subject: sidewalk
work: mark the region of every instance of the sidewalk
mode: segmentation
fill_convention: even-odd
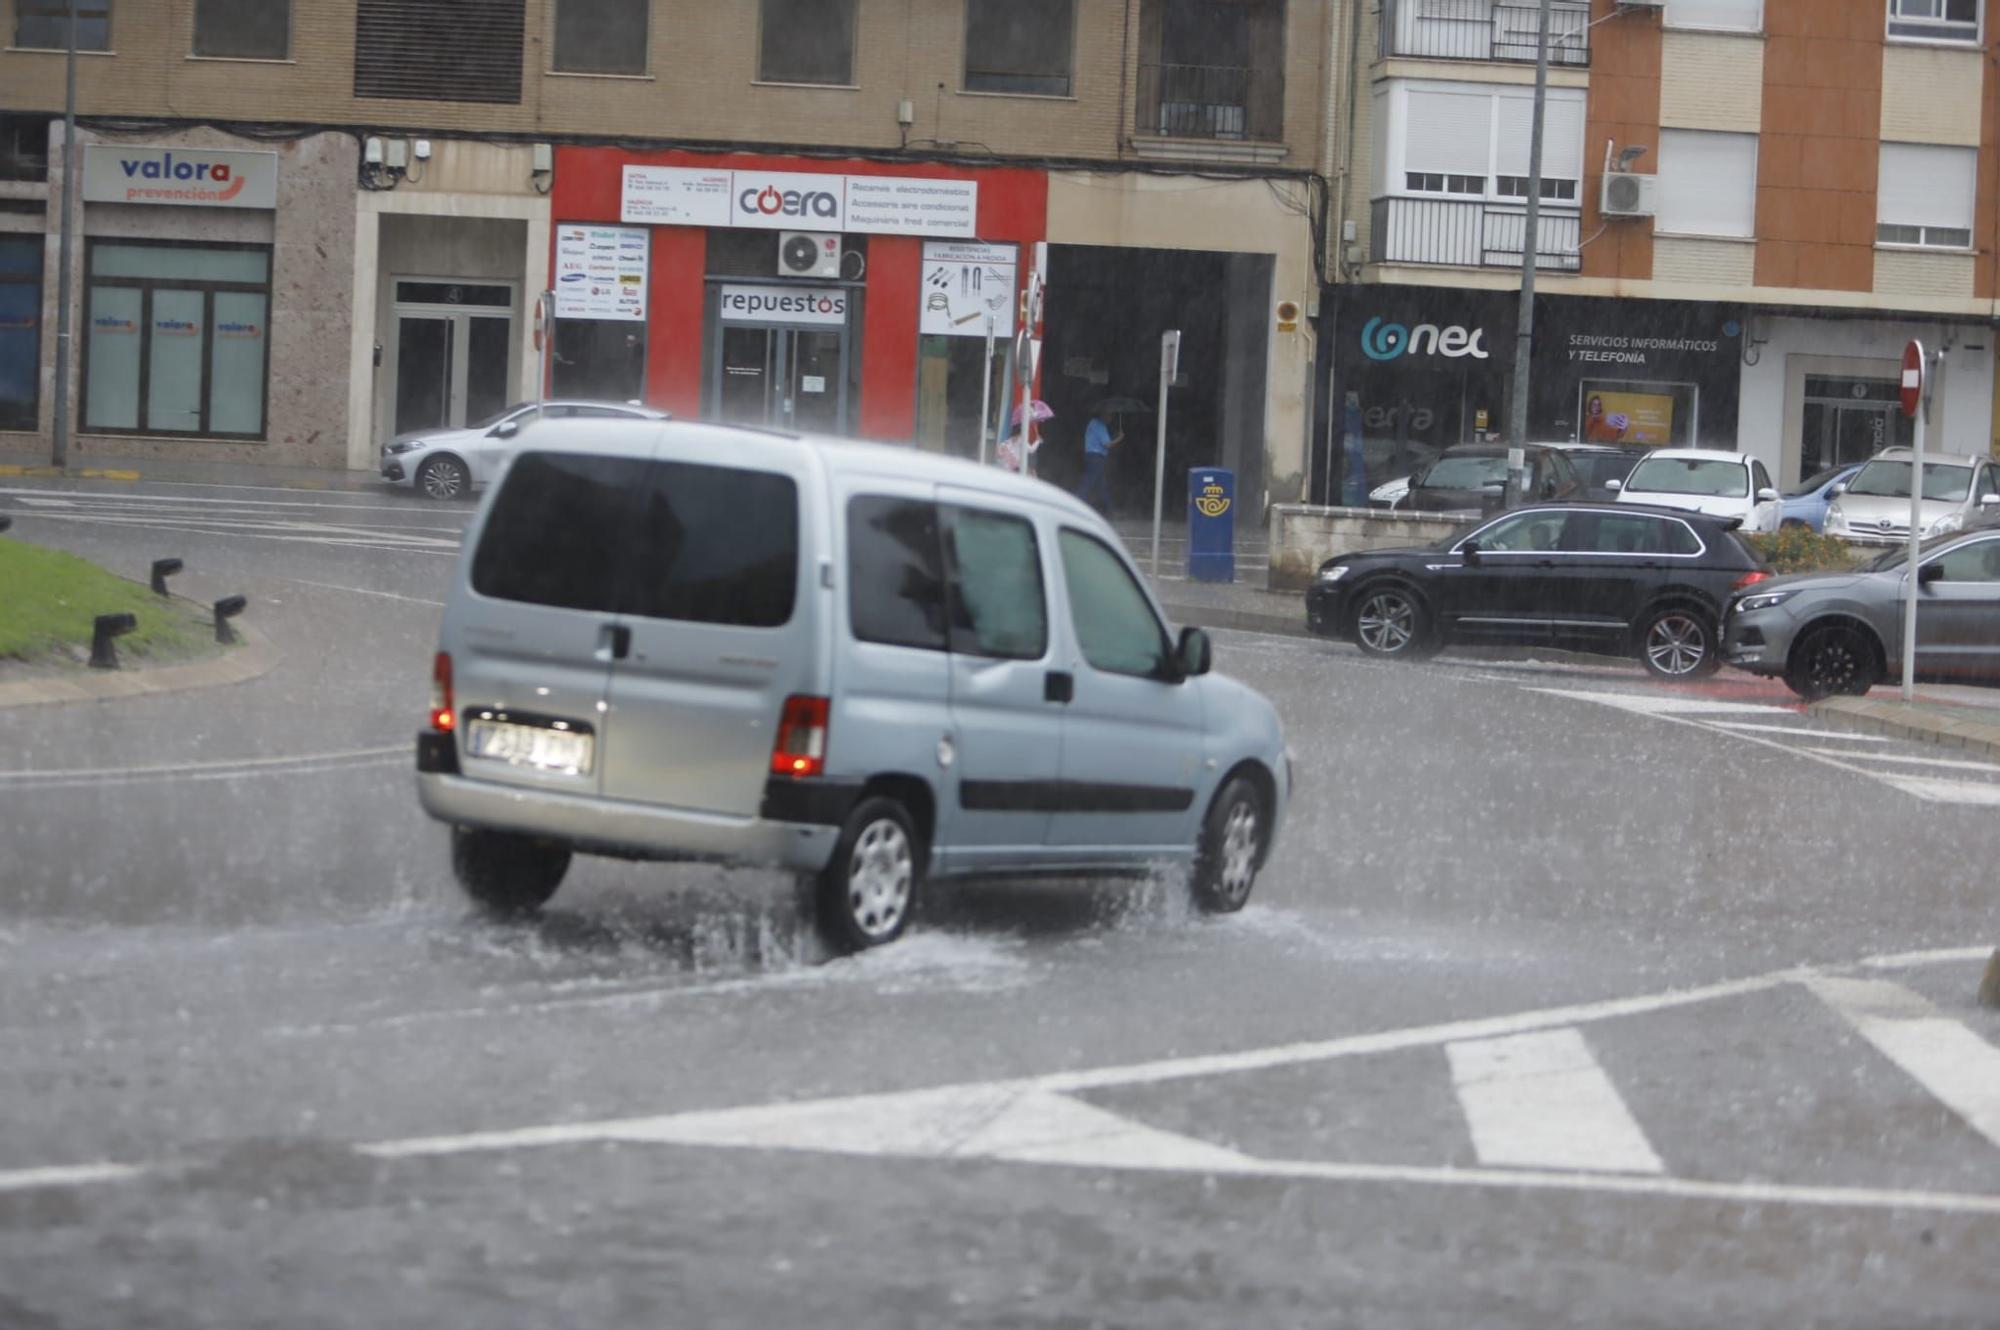
[[[1918,685],[1913,703],[1903,703],[1897,684],[1882,684],[1865,697],[1833,697],[1808,705],[1809,714],[1842,723],[1853,728],[1965,750],[1969,757],[2000,759],[2000,688],[1947,685]]]
[[[0,483],[14,479],[86,479],[130,482],[142,480],[157,483],[354,492],[385,491],[387,487],[374,472],[332,468],[316,468],[220,462],[195,462],[167,459],[104,458],[71,454],[69,467],[61,470],[51,467],[46,453],[40,455],[6,452],[0,454]]]

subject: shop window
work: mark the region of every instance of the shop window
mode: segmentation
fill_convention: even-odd
[[[837,85],[853,84],[855,0],[760,0],[758,80],[766,82]]]
[[[507,104],[520,103],[525,32],[525,0],[357,0],[354,61],[354,93],[355,97]]]
[[[49,118],[46,114],[0,113],[0,181],[46,182],[48,176],[48,140]]]
[[[560,72],[643,76],[648,70],[648,25],[651,0],[558,0],[555,7],[554,70]]]
[[[1667,26],[1741,32],[1758,32],[1762,28],[1763,0],[1667,0],[1663,17]]]
[[[65,50],[69,43],[67,29],[72,0],[15,0],[15,20],[12,46],[26,49]],[[73,0],[76,48],[85,51],[109,51],[111,0]]]
[[[964,87],[966,91],[1064,96],[1072,93],[1075,0],[966,0]]]
[[[200,57],[283,60],[290,56],[290,0],[196,0],[192,53]]]
[[[0,238],[0,430],[32,430],[37,427],[40,360],[40,325],[42,302],[43,239],[40,235]]]
[[[1758,138],[1757,134],[1682,130],[1661,130],[1658,143],[1659,207],[1655,226],[1659,233],[1722,237],[1750,237],[1755,235],[1756,173]]]
[[[627,320],[593,320],[564,318],[555,320],[550,392],[553,397],[619,401],[641,400],[644,395],[646,343],[644,323]]]
[[[1977,159],[1975,148],[1886,142],[1881,145],[1878,184],[1878,243],[1967,250],[1971,246]]]
[[[1894,37],[1949,41],[1978,42],[1980,29],[1980,0],[1888,0],[1888,35]]]
[[[203,246],[158,242],[90,241],[86,290],[83,429],[103,432],[257,438],[265,433],[270,287],[269,246]]]
[[[1628,446],[1693,446],[1697,390],[1694,384],[1585,378],[1578,382],[1579,434],[1582,442]]]
[[[1006,339],[1001,338],[989,366],[984,338],[926,335],[920,338],[916,442],[922,447],[966,458],[978,458],[980,451],[982,401],[987,405],[987,460],[992,460],[993,431],[1008,403],[1008,386],[1004,378]]]

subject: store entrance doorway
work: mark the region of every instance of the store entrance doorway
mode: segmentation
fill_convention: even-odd
[[[720,326],[719,348],[711,388],[714,416],[725,422],[831,434],[845,433],[848,373],[845,328],[795,328],[779,326],[725,323]]]
[[[399,279],[395,282],[393,432],[462,427],[502,412],[510,403],[508,391],[515,295],[512,284]]]
[[[1913,424],[1899,412],[1900,380],[1892,376],[1864,377],[1809,375],[1805,378],[1800,463],[1800,479],[1851,463],[1862,462],[1888,446],[1910,446],[1913,440]]]

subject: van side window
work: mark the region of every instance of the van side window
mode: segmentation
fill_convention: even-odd
[[[626,612],[650,617],[722,625],[765,628],[783,625],[792,617],[798,577],[799,545],[797,488],[791,477],[777,473],[672,461],[652,462],[648,482],[639,495],[642,504],[639,540],[619,554],[630,566],[631,587]],[[600,530],[595,538],[616,545]]]
[[[635,495],[645,490],[650,464],[647,460],[526,451],[516,457],[486,521],[472,567],[472,586],[481,596],[605,614],[617,612],[623,573],[630,549],[621,536],[630,529]]]
[[[951,649],[957,653],[1011,659],[1039,660],[1047,648],[1046,609],[1038,546],[1032,524],[1021,518],[976,509],[944,507],[945,543],[951,574]]]
[[[1120,559],[1100,542],[1075,530],[1064,529],[1058,536],[1073,624],[1084,657],[1093,668],[1112,673],[1151,677],[1165,674],[1168,657],[1166,635],[1148,600]]]
[[[862,641],[942,651],[947,648],[946,613],[942,555],[936,506],[928,501],[865,494],[849,500],[847,524],[849,614],[853,636]]]

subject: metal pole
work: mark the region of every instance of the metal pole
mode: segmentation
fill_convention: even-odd
[[[1168,389],[1177,371],[1181,333],[1177,328],[1162,333],[1154,498],[1151,553],[1151,573],[1156,579],[1159,574],[1167,423]]]
[[[1509,452],[1526,447],[1534,317],[1534,300],[1539,241],[1539,220],[1552,0],[1540,0],[1535,85],[1532,116],[1527,207],[1524,225],[1522,267],[1508,442]],[[1519,501],[1522,477],[1519,467],[1509,465],[1505,502],[1510,506]]]
[[[978,463],[982,465],[986,462],[988,437],[987,433],[991,410],[992,373],[995,344],[995,321],[990,311],[985,317],[985,354],[983,363],[982,402],[979,418]]]
[[[1901,698],[1906,703],[1913,702],[1918,610],[1918,562],[1921,539],[1921,513],[1923,468],[1930,400],[1931,366],[1924,363],[1922,395],[1914,420],[1912,468],[1908,542],[1908,561],[1905,584],[1905,605],[1902,660]]]
[[[54,467],[65,468],[68,450],[71,349],[71,316],[73,244],[73,197],[76,174],[75,150],[76,51],[75,0],[65,0],[66,49],[66,79],[58,257],[59,262],[54,412],[51,461]]]

